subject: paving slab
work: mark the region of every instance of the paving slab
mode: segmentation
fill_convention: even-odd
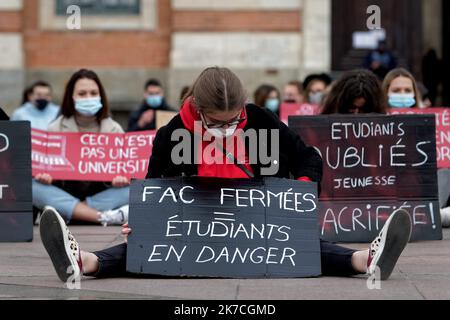
[[[338,299],[343,300],[356,299],[379,300],[385,299],[396,300],[450,299],[450,229],[444,229],[444,241],[416,242],[408,245],[394,271],[390,280],[381,283],[381,289],[369,290],[365,277],[343,278],[289,279],[285,280],[273,279],[262,280],[226,279],[138,279],[134,278],[112,279],[99,279],[84,278],[81,284],[81,290],[69,290],[57,278],[50,261],[40,240],[38,228],[34,227],[34,241],[30,243],[0,243],[0,299],[71,299],[82,300],[105,299],[147,299],[156,300],[163,299],[214,300],[295,300]],[[73,226],[71,230],[84,250],[93,251],[98,250],[121,243],[123,239],[120,234],[120,227]],[[344,244],[354,249],[363,249],[368,246],[364,244]]]

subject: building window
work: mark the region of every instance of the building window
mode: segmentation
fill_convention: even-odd
[[[154,30],[157,25],[157,21],[158,17],[157,12],[157,0],[40,0],[40,19],[39,23],[42,30],[66,30],[66,22],[70,14],[67,13],[67,8],[72,5],[78,5],[81,11],[81,31],[102,30]]]
[[[67,13],[67,8],[72,5],[78,5],[83,13],[83,14],[90,15],[140,15],[140,0],[54,0],[56,7],[56,16],[65,16]]]

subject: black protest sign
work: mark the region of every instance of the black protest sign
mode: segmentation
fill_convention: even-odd
[[[30,126],[29,122],[14,122],[0,121],[0,242],[10,242],[31,241],[33,237],[33,225],[31,175],[31,141]]]
[[[316,184],[270,178],[259,180],[230,180],[194,177],[187,178],[158,179],[133,182],[130,194],[130,227],[133,231],[128,240],[127,271],[139,274],[176,276],[230,278],[283,278],[319,276],[321,272],[320,257],[320,246],[318,226]]]
[[[332,116],[292,117],[288,120],[290,128],[299,134],[307,144],[315,146],[323,158],[324,170],[319,214],[323,239],[344,242],[368,242],[374,239],[394,209],[403,208],[410,212],[413,223],[412,240],[437,240],[442,238],[442,233],[438,202],[435,121],[434,116],[399,116],[395,117],[382,115],[330,115]]]

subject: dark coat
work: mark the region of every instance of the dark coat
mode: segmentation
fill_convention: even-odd
[[[152,122],[148,124],[143,128],[138,127],[138,123],[143,113],[147,111],[152,109],[146,102],[147,101],[143,101],[140,106],[139,109],[131,113],[129,120],[127,132],[143,131],[154,130],[156,129],[156,113]],[[167,111],[172,109],[167,103],[165,99],[163,99],[162,105],[158,108],[153,110],[157,111],[158,110]]]
[[[315,149],[306,145],[297,134],[290,129],[283,123],[271,112],[251,104],[246,106],[247,110],[247,123],[243,130],[252,129],[258,130],[261,129],[280,129],[280,135],[279,168],[278,173],[273,177],[284,178],[292,178],[297,179],[303,177],[309,177],[312,181],[320,183],[322,176],[322,161],[321,157]],[[169,124],[159,130],[155,139],[151,158],[149,164],[147,178],[175,177],[182,176],[194,176],[198,174],[197,164],[184,164],[178,165],[174,164],[171,158],[171,150],[180,142],[176,141],[171,141],[171,136],[174,131],[185,127],[180,115],[177,115]],[[251,165],[256,178],[261,177],[261,170],[264,166],[260,163]],[[194,154],[193,150],[194,142],[193,134],[191,132],[192,159],[191,163],[194,163]]]
[[[9,116],[3,111],[4,110],[0,108],[0,120],[9,120]]]

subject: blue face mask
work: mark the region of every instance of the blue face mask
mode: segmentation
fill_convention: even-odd
[[[388,100],[389,105],[393,108],[409,108],[413,107],[416,103],[416,100],[414,94],[400,94],[390,93],[389,96],[389,102]]]
[[[93,98],[81,99],[75,100],[75,110],[80,114],[84,116],[95,116],[103,107],[100,97],[97,97]]]
[[[314,93],[312,91],[309,95],[309,102],[314,105],[321,105],[324,96],[324,92],[319,91]]]
[[[158,108],[162,105],[163,101],[163,97],[159,95],[151,95],[146,98],[146,102],[148,105],[149,106],[154,109]]]
[[[274,98],[273,98],[266,100],[265,106],[266,108],[275,113],[278,112],[280,103],[278,99]]]

